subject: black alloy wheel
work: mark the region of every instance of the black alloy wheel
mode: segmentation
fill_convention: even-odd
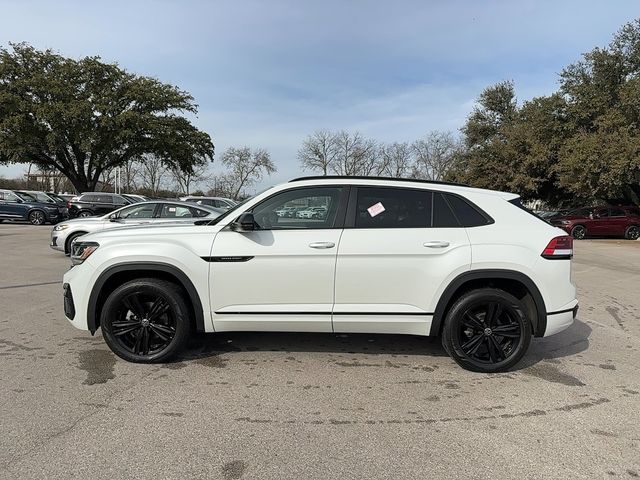
[[[576,239],[580,240],[585,238],[586,236],[587,231],[585,226],[581,225],[576,225],[571,231],[571,236],[575,239]]]
[[[637,240],[640,236],[640,227],[635,225],[633,225],[628,227],[625,233],[625,238],[631,240]]]
[[[155,279],[139,279],[128,282],[116,289],[108,298],[104,305],[101,317],[101,326],[105,340],[112,351],[122,358],[132,362],[149,363],[164,361],[179,351],[187,340],[189,332],[188,308],[185,303],[181,289],[173,283]]]
[[[41,225],[45,224],[46,218],[44,212],[43,212],[39,210],[34,210],[29,213],[28,218],[29,222],[33,225]]]
[[[93,214],[91,212],[87,211],[81,211],[78,215],[78,217],[83,218],[85,218],[93,216]]]
[[[456,362],[465,368],[473,371],[489,373],[507,370],[518,362],[526,352],[531,340],[531,325],[524,312],[524,307],[520,301],[505,291],[489,288],[467,292],[453,305],[447,316],[443,333],[443,346]]]

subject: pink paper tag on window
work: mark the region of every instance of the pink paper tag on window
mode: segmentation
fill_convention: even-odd
[[[385,211],[385,209],[382,203],[378,202],[367,209],[367,210],[371,217],[374,217]]]

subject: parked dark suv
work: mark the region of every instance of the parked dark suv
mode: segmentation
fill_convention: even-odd
[[[34,197],[28,194],[9,190],[0,190],[0,223],[5,220],[19,220],[28,221],[34,225],[42,225],[48,222],[52,224],[58,223],[63,217],[62,207],[55,204],[45,203],[37,201]]]
[[[67,205],[70,218],[81,217],[88,217],[107,214],[116,209],[131,203],[131,202],[122,196],[117,194],[101,192],[85,192],[71,199]]]
[[[640,209],[636,207],[618,207],[603,206],[591,208],[580,208],[570,211],[564,215],[552,217],[549,221],[553,225],[563,229],[577,239],[582,239],[588,236],[610,236],[623,237],[632,240],[640,239]]]

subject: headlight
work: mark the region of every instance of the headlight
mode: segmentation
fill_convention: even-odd
[[[567,225],[571,223],[571,221],[567,220],[559,220],[559,223],[563,225]]]
[[[66,224],[59,224],[54,227],[54,231],[61,231],[66,229],[70,226]]]
[[[99,246],[99,244],[95,242],[85,241],[87,242],[79,241],[74,241],[71,246],[71,261],[73,265],[78,265],[83,263]]]

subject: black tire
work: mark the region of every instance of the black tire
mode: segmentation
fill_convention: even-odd
[[[625,238],[629,240],[637,240],[640,236],[640,226],[634,225],[628,227],[627,228],[625,232]]]
[[[81,218],[93,217],[93,213],[89,211],[83,210],[78,213],[78,217]]]
[[[571,236],[575,239],[576,239],[580,240],[585,238],[587,233],[587,230],[585,226],[581,225],[577,225],[572,228],[571,232]]]
[[[127,282],[114,290],[107,299],[102,309],[100,324],[105,342],[116,355],[128,361],[138,363],[157,363],[166,361],[179,352],[185,346],[190,334],[189,309],[184,299],[182,291],[177,285],[168,281],[150,278],[142,278]]]
[[[69,236],[66,240],[65,247],[65,254],[70,254],[71,252],[71,245],[74,240],[79,237],[83,235],[86,235],[86,232],[78,232],[70,235]]]
[[[519,362],[528,349],[532,335],[531,322],[526,316],[523,304],[512,295],[502,290],[491,288],[482,288],[465,293],[457,299],[446,315],[442,337],[442,343],[446,351],[459,365],[468,370],[485,373],[491,373],[507,371]]]
[[[28,221],[33,225],[39,226],[40,225],[44,225],[46,222],[46,217],[45,213],[41,210],[32,210],[28,215]]]

